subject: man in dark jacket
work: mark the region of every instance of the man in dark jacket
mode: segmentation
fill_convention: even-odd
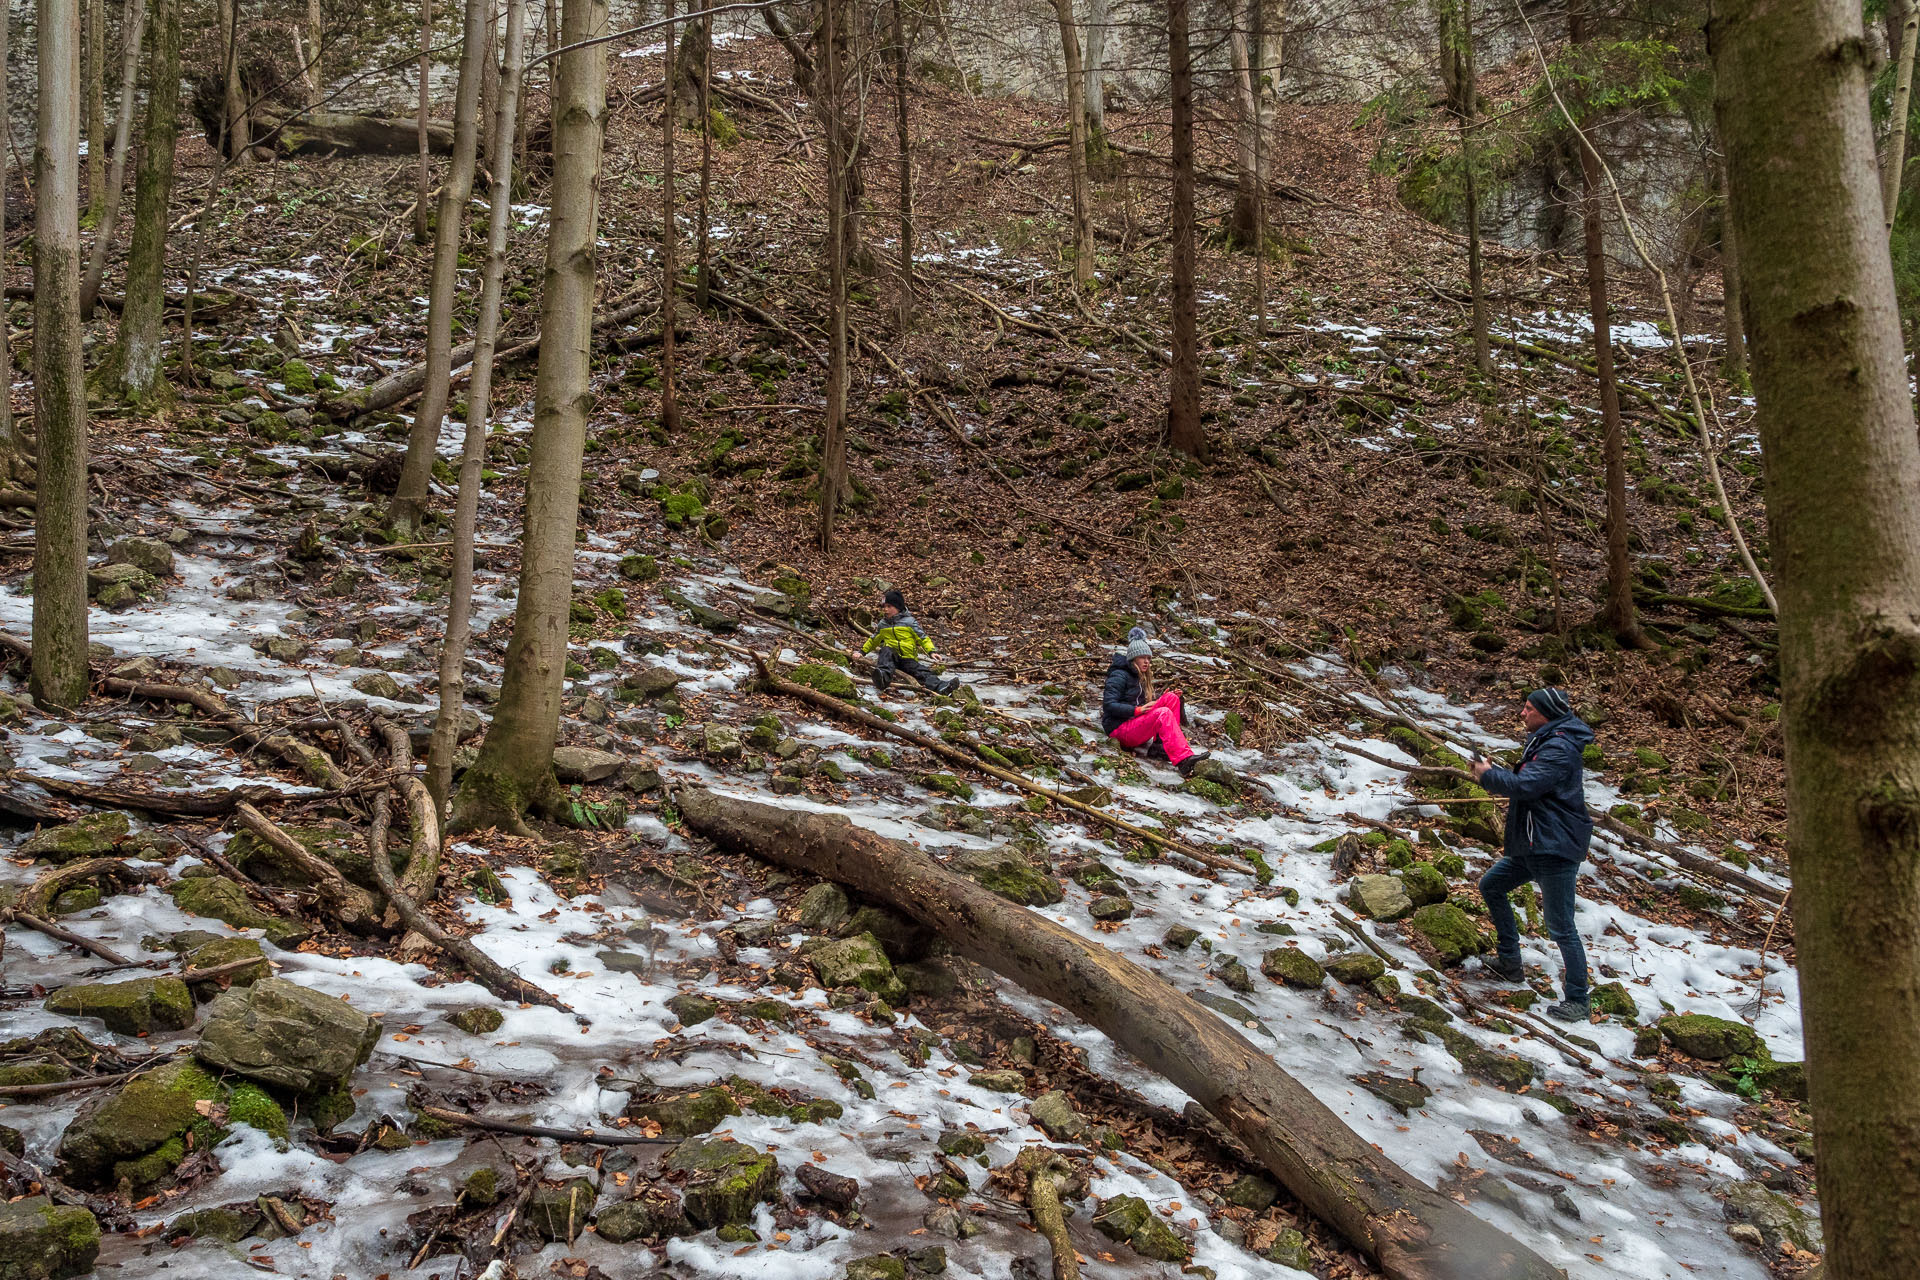
[[[1482,964],[1497,976],[1513,983],[1525,981],[1518,934],[1508,894],[1531,881],[1539,887],[1549,934],[1560,948],[1565,972],[1565,1000],[1548,1008],[1549,1015],[1562,1022],[1586,1022],[1590,1015],[1588,970],[1584,948],[1575,924],[1576,882],[1579,866],[1586,857],[1593,827],[1584,802],[1583,751],[1595,739],[1591,728],[1574,713],[1567,693],[1548,687],[1528,694],[1521,716],[1529,734],[1518,766],[1506,770],[1483,756],[1472,764],[1473,775],[1488,792],[1510,798],[1505,828],[1504,856],[1481,878],[1480,889],[1498,933],[1497,957]]]

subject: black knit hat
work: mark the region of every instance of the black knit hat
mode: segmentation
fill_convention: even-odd
[[[1552,686],[1532,691],[1525,700],[1550,721],[1572,714],[1573,708],[1569,697],[1564,690]]]
[[[907,612],[906,604],[902,593],[897,589],[889,589],[883,594],[883,602],[902,612]]]

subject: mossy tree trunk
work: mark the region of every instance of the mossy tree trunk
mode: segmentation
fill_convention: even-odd
[[[106,398],[141,404],[165,396],[169,388],[163,376],[163,302],[170,199],[175,176],[181,36],[180,0],[153,0],[148,102],[135,181],[135,203],[127,266],[127,296],[114,346],[95,373],[95,385]]]
[[[526,0],[509,0],[504,48],[505,64],[495,104],[489,153],[496,158],[490,192],[489,233],[466,414],[466,425],[454,518],[448,622],[440,660],[439,703],[428,752],[427,784],[438,813],[444,813],[451,791],[452,765],[464,695],[464,662],[470,637],[477,511],[490,417],[491,381],[500,320],[502,292],[511,215],[514,140],[524,63]]]
[[[123,31],[123,64],[111,164],[95,229],[95,235],[82,285],[80,305],[83,321],[91,318],[106,262],[114,242],[123,191],[145,16],[145,0],[129,0]]]
[[[1208,444],[1200,416],[1200,383],[1195,274],[1197,251],[1195,200],[1193,70],[1189,36],[1189,0],[1169,0],[1167,8],[1172,109],[1172,206],[1171,229],[1172,364],[1169,381],[1168,439],[1172,449],[1204,462],[1209,456]]]
[[[1861,8],[1848,0],[1724,0],[1712,31],[1737,243],[1741,254],[1778,603],[1794,927],[1828,1280],[1870,1280],[1919,1274],[1920,1134],[1920,458],[1870,126]]]
[[[449,402],[453,324],[459,257],[467,223],[467,212],[476,166],[479,93],[486,48],[486,25],[491,18],[493,0],[466,0],[454,115],[454,148],[435,214],[434,249],[428,293],[425,382],[409,436],[401,473],[388,513],[388,524],[406,540],[413,540],[426,515],[433,465],[438,457],[438,440]]]
[[[1069,167],[1073,216],[1074,261],[1073,278],[1077,288],[1086,289],[1092,284],[1095,268],[1090,184],[1087,161],[1087,126],[1084,101],[1084,75],[1078,30],[1073,14],[1072,0],[1052,0],[1064,61],[1069,128]]]
[[[542,342],[536,384],[533,453],[527,484],[519,591],[499,704],[479,757],[462,781],[450,826],[455,832],[490,826],[518,827],[525,809],[544,800],[554,788],[552,765],[564,680],[580,478],[591,392],[592,313],[597,273],[596,237],[607,75],[607,45],[596,43],[558,56],[553,91],[551,211],[541,309]],[[559,42],[571,46],[605,33],[605,0],[564,0]]]
[[[30,686],[35,699],[49,706],[75,707],[88,692],[87,499],[88,418],[82,366],[82,332],[79,314],[79,17],[77,0],[38,0],[38,114],[35,185],[33,378],[38,452],[32,614],[33,655]]]

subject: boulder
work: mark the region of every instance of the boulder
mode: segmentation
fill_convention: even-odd
[[[344,1086],[358,1065],[368,1058],[380,1034],[379,1024],[347,1003],[284,979],[266,978],[245,989],[225,992],[208,1007],[208,1018],[194,1052],[203,1062],[241,1076],[302,1095],[330,1093]]]
[[[1350,985],[1364,985],[1382,977],[1386,971],[1385,963],[1375,956],[1364,952],[1357,952],[1329,958],[1324,964],[1325,971],[1339,982]]]
[[[1064,900],[1064,893],[1054,879],[1038,870],[1017,854],[1005,849],[979,851],[969,850],[955,855],[948,864],[948,869],[966,877],[1004,898],[1026,906],[1050,905]]]
[[[626,762],[624,757],[612,752],[577,746],[564,746],[554,749],[553,764],[556,777],[560,782],[569,784],[600,782],[617,774]]]
[[[187,1153],[182,1135],[194,1132],[196,1149],[206,1146],[218,1130],[196,1105],[202,1102],[223,1103],[228,1095],[226,1088],[191,1061],[177,1061],[162,1066],[84,1105],[63,1133],[57,1151],[63,1177],[86,1186],[114,1180],[115,1170],[147,1155],[176,1147],[175,1162]]]
[[[145,1035],[157,1031],[182,1030],[194,1024],[193,997],[184,983],[174,977],[150,977],[110,983],[80,983],[65,987],[48,997],[43,1005],[48,1011],[70,1017],[86,1017],[100,1020],[108,1029],[124,1035]]]
[[[1445,902],[1448,896],[1448,888],[1445,876],[1432,863],[1416,862],[1399,871],[1397,875],[1407,895],[1416,907]]]
[[[36,1195],[0,1205],[0,1276],[7,1280],[61,1280],[91,1272],[99,1251],[100,1228],[92,1212],[82,1207],[53,1204],[46,1196]]]
[[[1262,960],[1262,972],[1271,979],[1290,987],[1302,989],[1317,989],[1324,983],[1326,974],[1322,966],[1309,955],[1295,947],[1283,947],[1266,952]]]
[[[1657,1027],[1671,1045],[1689,1056],[1710,1061],[1721,1061],[1731,1057],[1753,1055],[1760,1049],[1761,1041],[1757,1033],[1745,1024],[1703,1014],[1680,1014],[1660,1018]]]
[[[1434,955],[1443,967],[1451,967],[1487,949],[1487,943],[1472,919],[1460,908],[1449,903],[1439,903],[1420,907],[1410,918],[1408,926]]]
[[[109,855],[130,833],[130,824],[125,814],[115,811],[104,811],[70,822],[41,830],[20,845],[14,856],[41,859],[63,863],[80,859]]]
[[[695,1138],[676,1146],[665,1161],[666,1170],[687,1175],[682,1187],[686,1217],[699,1228],[715,1228],[725,1224],[751,1222],[755,1205],[775,1198],[781,1174],[774,1156],[730,1140]]]
[[[1414,904],[1400,881],[1389,875],[1360,875],[1353,878],[1348,888],[1348,901],[1357,913],[1380,922],[1388,922],[1404,918],[1413,911]]]

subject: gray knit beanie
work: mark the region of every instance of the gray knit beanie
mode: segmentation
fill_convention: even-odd
[[[1126,656],[1129,661],[1142,658],[1150,658],[1151,652],[1147,631],[1144,627],[1136,625],[1128,632],[1128,644],[1126,650]]]

